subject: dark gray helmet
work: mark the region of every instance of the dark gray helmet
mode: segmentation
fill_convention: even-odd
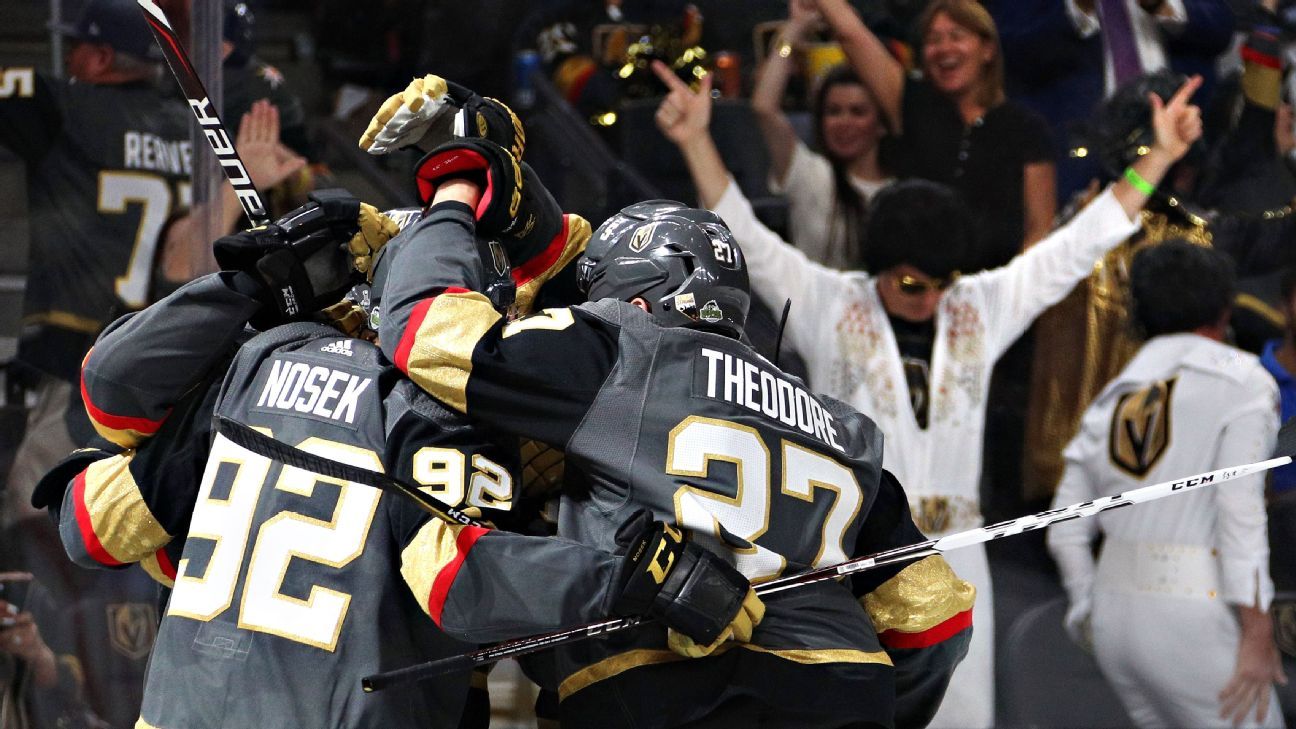
[[[627,302],[639,296],[650,302],[652,315],[665,326],[692,326],[718,330],[741,338],[750,303],[749,279],[742,253],[722,218],[708,211],[689,207],[675,201],[655,200],[628,206],[602,224],[594,234],[579,264],[578,285],[590,301],[612,298]]]

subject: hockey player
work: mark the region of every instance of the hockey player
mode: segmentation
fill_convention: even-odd
[[[694,92],[659,65],[657,74],[673,89],[656,112],[658,127],[681,148],[703,203],[726,220],[749,255],[755,292],[770,304],[792,299],[787,333],[798,350],[807,353],[811,380],[873,417],[890,437],[888,466],[907,487],[916,521],[933,538],[981,525],[980,492],[984,428],[991,373],[997,359],[1037,316],[1082,280],[1102,255],[1138,229],[1137,213],[1171,164],[1201,135],[1200,114],[1188,101],[1201,79],[1190,81],[1153,113],[1157,139],[1122,179],[1097,198],[1081,214],[1005,266],[967,277],[958,273],[974,234],[972,215],[952,189],[922,180],[902,180],[872,199],[865,271],[840,272],[819,266],[762,224],[726,169],[708,131],[712,101],[705,92]],[[947,704],[935,726],[986,727],[994,722],[994,659],[993,591],[985,548],[979,545],[949,555],[956,572],[978,588],[977,630],[967,657],[951,681]]]
[[[744,256],[723,223],[711,214],[664,200],[632,206],[602,224],[580,265],[580,278],[593,304],[551,309],[509,323],[481,292],[484,272],[474,247],[479,236],[498,237],[522,260],[560,260],[571,252],[558,241],[542,250],[525,237],[533,192],[524,182],[513,154],[485,140],[465,140],[440,147],[422,160],[416,173],[420,192],[431,208],[398,251],[386,284],[380,342],[395,364],[439,400],[477,420],[566,450],[569,476],[559,511],[559,535],[599,549],[611,549],[619,523],[644,509],[734,565],[754,583],[924,538],[912,523],[900,484],[881,469],[881,435],[870,421],[838,402],[815,395],[740,342],[749,299]],[[833,581],[779,594],[765,605],[765,617],[747,643],[726,638],[702,646],[661,625],[649,625],[562,650],[557,657],[563,727],[769,726],[812,727],[923,725],[934,711],[952,669],[966,649],[974,591],[936,557],[906,566],[867,574],[849,590]],[[551,273],[523,266],[531,283],[544,283]]]
[[[455,504],[507,509],[514,489],[516,446],[470,425],[400,376],[373,345],[318,322],[293,320],[338,298],[350,285],[350,255],[367,271],[372,252],[392,233],[390,222],[353,199],[320,193],[312,204],[269,226],[217,241],[218,258],[227,270],[198,280],[105,333],[87,359],[83,374],[88,408],[101,434],[131,449],[119,454],[80,452],[36,494],[56,514],[68,553],[82,565],[110,567],[142,561],[173,586],[151,661],[139,727],[345,726],[457,726],[468,676],[369,695],[360,692],[360,677],[469,647],[449,639],[495,640],[602,618],[612,611],[645,612],[701,639],[728,623],[748,585],[741,575],[698,547],[681,543],[662,525],[633,523],[623,558],[576,544],[442,522],[403,497],[287,467],[239,448],[210,430],[214,414],[237,419],[320,456],[398,475]],[[240,346],[248,321],[268,329]],[[731,628],[749,638],[751,622]],[[717,589],[728,603],[708,598]]]
[[[1270,578],[1263,477],[1254,475],[1239,483],[1170,500],[1154,508],[1126,510],[1049,527],[1048,541],[1071,601],[1065,624],[1073,638],[1091,649],[1134,723],[1141,727],[1284,726],[1272,683],[1284,681],[1268,608],[1275,592]],[[1256,357],[1224,343],[1235,286],[1231,261],[1223,253],[1179,240],[1141,250],[1130,269],[1134,318],[1150,339],[1085,412],[1080,431],[1065,450],[1066,468],[1053,503],[1067,504],[1101,497],[1185,474],[1269,457],[1278,427],[1278,390]],[[1106,536],[1096,566],[1091,544],[1100,531]]]

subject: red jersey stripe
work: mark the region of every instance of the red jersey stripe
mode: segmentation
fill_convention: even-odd
[[[395,352],[395,363],[400,370],[408,374],[408,361],[418,336],[419,331],[436,297],[432,296],[417,303],[412,310],[408,321],[403,331],[400,343]],[[469,293],[469,289],[454,286],[445,288],[442,294]]]
[[[166,415],[157,420],[141,417],[119,416],[108,413],[100,409],[91,401],[83,377],[80,384],[82,397],[89,415],[94,421],[112,430],[133,431],[146,435],[155,433],[166,419]]]
[[[884,647],[894,649],[912,649],[929,647],[942,642],[962,631],[972,625],[972,611],[970,609],[961,612],[927,630],[916,633],[906,633],[895,630],[888,630],[881,634],[879,638]]]
[[[445,603],[448,598],[449,591],[465,558],[477,540],[490,530],[473,526],[464,526],[456,537],[456,555],[445,567],[438,572],[428,597],[427,609],[430,616],[439,627]]]
[[[165,547],[157,550],[155,554],[157,562],[164,575],[174,581],[177,575],[176,568],[167,555]]]
[[[568,243],[569,231],[569,219],[564,214],[562,228],[541,253],[520,266],[513,269],[512,276],[517,286],[522,286],[550,268],[560,258]]]
[[[119,566],[124,564],[111,556],[104,547],[94,530],[91,516],[85,504],[85,472],[84,470],[75,477],[73,499],[75,507],[75,517],[83,543],[88,555],[96,561],[107,566]]]

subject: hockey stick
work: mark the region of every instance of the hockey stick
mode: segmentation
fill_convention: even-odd
[[[267,210],[262,198],[256,189],[216,110],[212,108],[205,88],[163,11],[151,0],[137,0],[172,72],[187,99],[192,110],[249,220],[255,228],[268,222]]]
[[[1102,512],[1162,498],[1258,473],[1291,463],[1296,452],[1296,417],[1280,428],[1275,458],[1255,463],[1226,468],[1147,486],[1135,490],[951,534],[944,537],[849,560],[834,566],[812,570],[755,586],[755,592],[762,597],[788,589],[879,567],[912,560],[1043,528],[1063,521],[1094,516]],[[640,625],[649,619],[636,617],[609,619],[566,630],[508,641],[476,651],[369,676],[362,679],[362,687],[367,692],[442,674],[471,668]]]
[[[487,525],[458,509],[445,504],[417,487],[382,473],[354,466],[307,452],[278,440],[237,421],[217,415],[217,431],[232,442],[256,454],[284,464],[333,478],[361,484],[403,495],[416,501],[431,515],[450,523],[489,528]]]

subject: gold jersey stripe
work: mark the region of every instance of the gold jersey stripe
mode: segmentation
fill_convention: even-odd
[[[24,316],[21,323],[25,326],[38,325],[50,325],[84,334],[97,335],[103,326],[103,322],[69,312],[61,311],[50,311]]]
[[[448,524],[435,518],[425,523],[419,530],[412,541],[401,552],[401,574],[426,613],[428,609],[428,601],[436,579],[442,570],[458,557],[457,535],[463,527]]]
[[[471,356],[476,344],[501,317],[482,294],[474,292],[443,293],[433,301],[419,326],[406,364],[408,375],[432,395],[460,412],[466,412],[466,388],[472,366]]]
[[[564,230],[566,237],[563,249],[555,261],[548,265],[544,271],[527,272],[533,277],[516,288],[516,303],[520,312],[526,314],[532,311],[535,299],[542,285],[583,253],[592,234],[591,224],[580,215],[568,214],[564,216]]]
[[[151,556],[171,539],[149,509],[129,469],[132,454],[123,454],[92,463],[85,471],[84,504],[94,532],[104,548],[113,559],[123,563],[134,563]]]
[[[169,588],[174,588],[174,580],[164,572],[158,560],[157,551],[140,561],[140,565],[147,574],[158,583],[164,587]]]
[[[615,655],[581,669],[565,679],[558,688],[561,701],[597,682],[614,677],[624,672],[641,666],[667,663],[691,659],[669,650],[655,649],[638,649]],[[720,655],[734,648],[738,648],[771,655],[796,663],[809,665],[841,663],[893,665],[889,655],[884,651],[869,652],[851,649],[768,649],[755,644],[731,642],[723,645],[710,655]]]
[[[141,717],[137,721],[133,729],[161,729],[151,724],[146,721]]]
[[[893,630],[905,633],[917,633],[927,630],[972,607],[975,601],[976,590],[974,586],[959,578],[943,558],[937,555],[925,558],[909,566],[863,598],[861,602],[872,619],[877,633]]]
[[[111,428],[90,417],[90,422],[99,435],[109,441],[124,448],[136,448],[157,433],[146,433],[132,429],[117,429]]]

